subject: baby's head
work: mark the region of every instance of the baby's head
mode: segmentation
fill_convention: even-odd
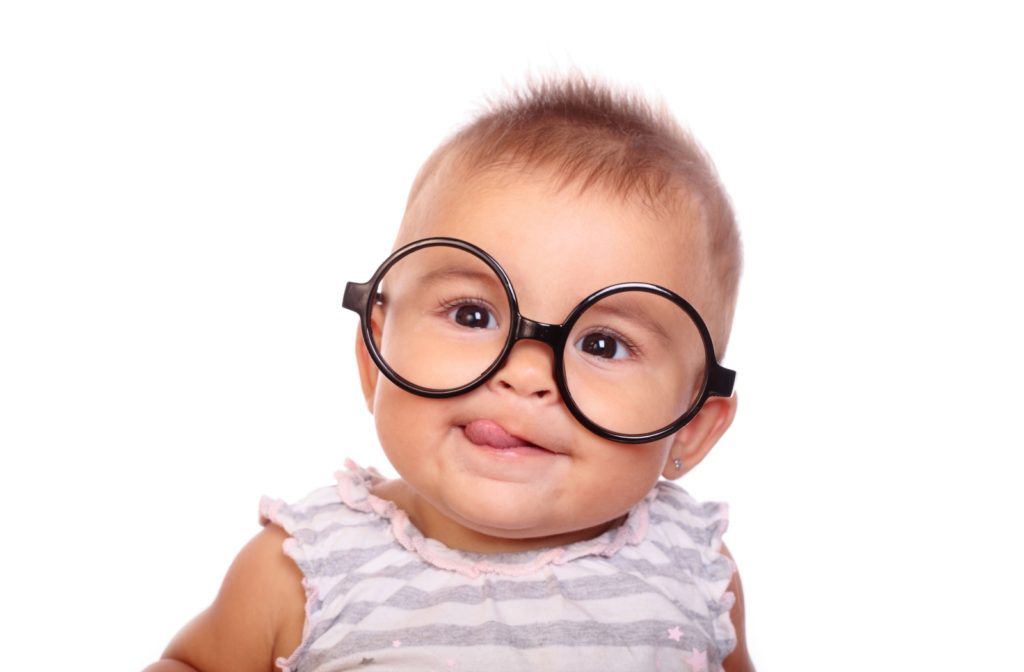
[[[593,536],[613,525],[651,490],[660,475],[674,479],[698,463],[730,425],[735,411],[731,374],[714,361],[724,353],[734,310],[740,263],[739,239],[729,204],[709,160],[667,113],[650,109],[642,100],[575,78],[541,83],[500,103],[444,144],[430,157],[414,183],[396,245],[404,254],[369,289],[379,298],[356,346],[363,387],[386,454],[402,478],[391,494],[428,536],[470,550],[506,550],[563,543]],[[423,248],[407,245],[432,238]]]

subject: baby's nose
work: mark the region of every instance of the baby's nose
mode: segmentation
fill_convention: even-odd
[[[558,388],[553,375],[554,359],[553,352],[548,345],[536,341],[524,340],[515,344],[503,365],[492,377],[491,383],[497,390],[512,392],[521,396],[558,402],[559,398]]]

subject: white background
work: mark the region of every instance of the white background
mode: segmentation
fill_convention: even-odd
[[[351,351],[356,319],[339,308],[344,281],[366,279],[390,247],[409,183],[428,152],[493,94],[527,73],[574,65],[663,98],[711,152],[734,201],[745,239],[746,271],[727,365],[739,371],[740,414],[730,434],[683,484],[700,498],[731,501],[733,522],[727,538],[746,582],[750,649],[761,670],[1013,669],[1020,626],[1021,401],[1022,130],[1020,21],[995,4],[895,3],[833,7],[771,3],[561,3],[443,4],[268,3],[251,2],[5,3],[0,13],[0,487],[4,529],[0,586],[5,667],[12,669],[138,669],[156,657],[174,632],[212,599],[231,557],[257,529],[255,504],[263,492],[290,500],[328,481],[345,456],[384,466],[358,387]]]

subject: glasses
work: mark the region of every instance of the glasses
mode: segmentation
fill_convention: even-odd
[[[601,437],[624,443],[650,442],[672,434],[693,418],[710,396],[731,396],[736,373],[719,365],[707,326],[694,308],[683,298],[664,287],[643,283],[619,283],[594,292],[578,304],[561,324],[547,324],[523,317],[511,281],[496,260],[480,248],[459,239],[438,237],[417,240],[395,251],[365,283],[347,283],[342,306],[360,315],[362,336],[372,360],[391,382],[411,393],[430,398],[447,398],[469,392],[485,382],[503,366],[516,342],[528,338],[548,344],[553,350],[553,376],[564,404],[582,425]]]

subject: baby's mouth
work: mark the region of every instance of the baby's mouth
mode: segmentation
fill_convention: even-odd
[[[509,433],[499,424],[491,420],[474,420],[463,427],[465,434],[470,441],[477,445],[486,446],[497,449],[526,448],[541,450],[547,450],[542,447]]]

